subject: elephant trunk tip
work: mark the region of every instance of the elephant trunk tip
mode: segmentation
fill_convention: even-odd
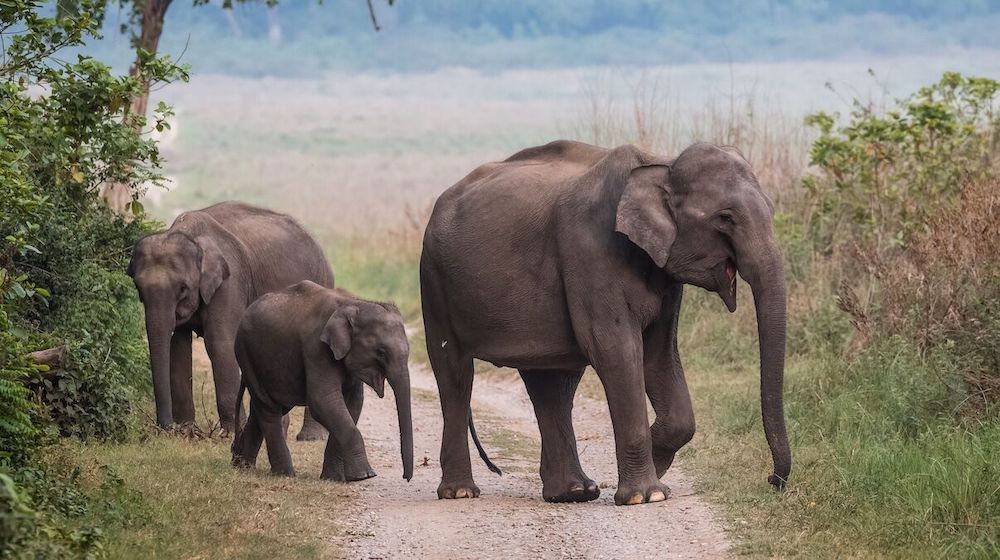
[[[768,478],[768,482],[777,490],[784,490],[786,486],[788,475],[786,472],[785,476],[781,476],[775,473],[776,474],[771,474]]]

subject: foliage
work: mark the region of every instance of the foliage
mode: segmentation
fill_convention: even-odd
[[[1000,117],[994,109],[1000,94],[1000,82],[948,72],[937,82],[900,101],[897,107],[879,113],[855,100],[850,122],[836,129],[834,116],[819,112],[806,120],[821,131],[811,150],[812,163],[818,167],[818,174],[803,179],[812,209],[806,221],[813,247],[832,255],[837,267],[849,272],[831,275],[830,281],[837,285],[840,307],[850,315],[856,331],[854,351],[887,336],[900,335],[909,338],[923,352],[946,347],[971,386],[966,404],[981,411],[1000,396],[1000,360],[995,349],[999,337],[1000,264],[995,249],[1000,233],[995,223],[1000,194],[997,163],[1000,159]]]
[[[822,252],[836,245],[861,243],[878,253],[904,245],[912,232],[928,230],[930,218],[941,205],[955,201],[967,179],[980,177],[992,170],[1000,151],[1000,117],[994,106],[1000,94],[1000,81],[948,72],[936,83],[899,102],[897,107],[881,112],[855,99],[849,124],[838,128],[834,116],[821,112],[809,116],[806,121],[821,132],[811,149],[811,163],[818,167],[819,174],[803,180],[816,209],[812,217],[813,234]]]
[[[134,287],[126,275],[86,262],[80,272],[78,286],[66,292],[64,302],[45,320],[56,335],[69,343],[67,363],[61,371],[37,380],[32,385],[62,434],[81,437],[120,438],[125,434],[135,398],[143,394],[149,383],[148,354],[142,336],[143,326],[141,306],[134,296]]]
[[[134,198],[159,179],[157,146],[134,131],[165,127],[169,109],[161,104],[153,120],[129,112],[129,99],[143,88],[143,83],[186,78],[186,71],[163,58],[144,57],[134,77],[115,77],[108,66],[83,55],[64,61],[61,52],[97,35],[104,10],[104,0],[80,0],[72,14],[61,18],[47,17],[39,0],[0,0],[0,34],[5,38],[0,68],[0,245],[0,473],[4,557],[91,557],[102,554],[102,533],[83,514],[101,506],[79,488],[79,473],[70,466],[49,469],[38,464],[56,434],[118,439],[124,435],[130,399],[148,383],[139,308],[125,270],[128,248],[151,225],[141,219],[142,207],[133,203],[134,220],[115,216],[98,201],[99,188],[108,181],[126,185]],[[53,371],[26,358],[27,353],[61,345],[68,347],[62,362]]]
[[[19,470],[14,477],[0,474],[0,556],[13,559],[54,558],[103,558],[106,554],[105,534],[141,522],[147,513],[140,495],[126,487],[122,478],[108,466],[81,468],[65,449],[54,449],[44,463]]]
[[[965,182],[958,204],[944,206],[927,220],[926,229],[913,234],[905,249],[881,258],[868,254],[867,266],[877,280],[879,289],[870,311],[851,310],[859,329],[900,334],[912,339],[919,349],[926,352],[939,348],[947,349],[969,386],[969,392],[961,404],[964,411],[983,412],[991,403],[1000,402],[1000,255],[996,250],[1000,241],[1000,230],[995,221],[1000,208],[1000,176]]]
[[[995,417],[956,423],[951,411],[964,397],[964,388],[947,351],[922,355],[907,338],[897,337],[872,343],[848,365],[836,354],[821,350],[791,359],[786,377],[786,412],[794,462],[791,482],[786,492],[776,493],[767,488],[761,476],[770,466],[770,456],[760,434],[759,397],[750,359],[734,368],[721,368],[709,358],[689,377],[699,417],[699,433],[681,458],[690,471],[699,473],[699,485],[731,510],[740,539],[736,552],[763,557],[792,557],[807,551],[810,558],[874,557],[927,558],[995,558],[1000,549],[997,528],[1000,521],[1000,473],[995,457],[1000,451],[1000,419]]]

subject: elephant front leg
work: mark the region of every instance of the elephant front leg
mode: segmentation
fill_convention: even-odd
[[[170,348],[170,380],[171,406],[174,422],[178,424],[186,424],[194,422],[195,416],[192,382],[192,332],[188,330],[176,330],[171,337]]]
[[[371,478],[377,475],[368,460],[363,437],[356,425],[356,417],[348,407],[348,402],[353,403],[359,416],[360,412],[359,398],[353,393],[364,390],[360,383],[349,389],[338,388],[330,391],[328,396],[310,396],[309,406],[316,418],[330,433],[324,455],[324,464],[321,478],[345,481],[356,481]]]
[[[606,392],[614,431],[619,478],[615,499],[616,505],[632,505],[665,500],[670,490],[659,481],[654,469],[644,387],[641,338],[637,335],[633,337],[623,336],[594,342],[595,352],[594,366]],[[615,332],[611,329],[594,329],[594,332]]]
[[[324,458],[323,470],[321,474],[322,479],[346,482],[344,460],[345,452],[340,447],[335,436],[327,439],[327,447]],[[344,385],[342,391],[347,408],[355,424],[357,424],[362,409],[364,398],[363,384],[355,380]]]
[[[220,424],[223,430],[223,435],[230,433],[234,430],[235,422],[236,400],[240,378],[239,367],[235,356],[233,336],[223,333],[210,333],[206,332],[206,348],[212,365],[214,382],[216,391],[216,401]],[[242,403],[238,415],[243,416]]]
[[[644,332],[644,371],[646,391],[656,415],[651,431],[653,459],[657,477],[662,477],[671,465],[677,452],[694,437],[695,429],[695,420],[690,396],[678,351],[677,340],[678,322],[683,288],[682,284],[674,284],[668,290],[662,306],[660,318]]]

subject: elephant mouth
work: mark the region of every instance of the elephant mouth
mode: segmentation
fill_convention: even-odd
[[[730,258],[720,263],[714,268],[714,274],[716,282],[716,290],[725,304],[730,313],[734,312],[737,308],[736,297],[736,283],[737,269],[735,264]]]

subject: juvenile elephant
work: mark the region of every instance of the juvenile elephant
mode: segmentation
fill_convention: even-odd
[[[568,140],[523,150],[504,161],[482,165],[438,197],[425,234],[419,270],[427,348],[440,393],[444,422],[439,499],[479,495],[471,473],[465,421],[473,386],[473,357],[518,369],[532,401],[541,434],[543,497],[549,501],[585,501],[597,498],[600,490],[580,466],[571,414],[574,395],[585,366],[592,365],[605,388],[614,429],[619,481],[614,503],[628,505],[664,500],[670,491],[660,482],[678,450],[694,436],[695,421],[677,347],[677,328],[684,283],[718,293],[730,311],[736,310],[736,272],[748,282],[754,295],[759,330],[762,409],[765,433],[775,466],[769,483],[780,487],[789,476],[791,460],[782,407],[786,312],[782,257],[773,233],[773,208],[746,160],[733,150],[703,143],[692,145],[672,161],[629,146],[605,149]],[[650,428],[645,403],[647,395],[657,415]]]
[[[400,312],[393,305],[357,299],[345,291],[328,289],[306,280],[286,289],[264,296],[247,309],[236,336],[236,355],[244,375],[237,399],[241,401],[244,387],[250,391],[250,415],[244,428],[237,431],[232,447],[234,467],[253,467],[262,442],[266,438],[268,456],[273,474],[295,476],[281,420],[291,407],[307,404],[315,417],[329,432],[321,478],[345,481],[362,480],[376,475],[368,462],[363,438],[356,425],[363,405],[363,384],[368,384],[382,399],[387,378],[394,392],[399,425],[404,479],[411,480],[413,469],[413,446],[408,361],[409,347]]]
[[[225,202],[203,209],[180,214],[168,230],[143,237],[134,247],[127,273],[133,278],[144,306],[152,370],[157,423],[164,428],[194,420],[192,384],[192,332],[203,337],[212,365],[218,411],[223,430],[233,430],[234,410],[240,375],[233,348],[237,327],[245,309],[261,295],[307,279],[333,288],[333,274],[321,249],[303,228],[289,216],[241,203]],[[307,414],[299,439],[319,439],[324,436],[323,429]]]

